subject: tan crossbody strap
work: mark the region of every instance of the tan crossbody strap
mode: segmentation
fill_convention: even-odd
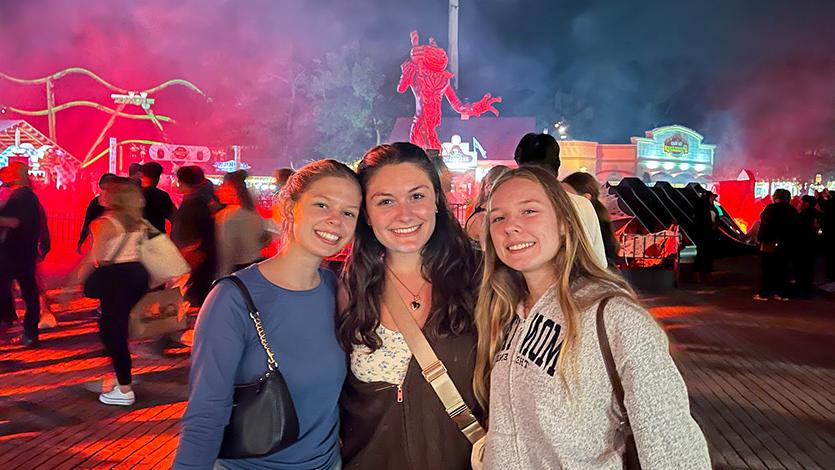
[[[423,376],[432,387],[443,404],[445,411],[469,441],[473,444],[484,436],[486,432],[474,417],[472,411],[464,401],[448,373],[447,369],[434,352],[419,326],[407,309],[405,304],[397,292],[392,282],[387,279],[384,295],[384,302],[411,351],[421,368]]]

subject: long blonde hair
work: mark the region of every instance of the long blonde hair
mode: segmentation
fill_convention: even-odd
[[[145,201],[141,191],[137,185],[128,178],[120,177],[114,177],[108,181],[102,189],[102,197],[101,202],[113,217],[114,217],[124,226],[127,231],[133,231],[142,225],[143,211]]]
[[[604,297],[619,295],[635,300],[635,294],[625,280],[613,273],[597,265],[590,243],[585,236],[576,236],[584,233],[584,229],[569,197],[557,179],[547,170],[533,166],[524,166],[504,173],[494,184],[491,196],[505,183],[515,178],[523,178],[541,185],[555,210],[560,229],[561,242],[559,251],[552,261],[556,281],[555,285],[556,295],[564,316],[563,341],[557,364],[560,378],[567,386],[566,371],[567,361],[576,362],[573,353],[576,346],[579,314]],[[481,405],[488,409],[490,376],[496,354],[512,321],[516,307],[530,295],[523,275],[507,266],[498,257],[488,228],[486,232],[484,271],[475,313],[475,321],[478,333],[477,353],[473,383],[476,396]],[[580,279],[603,286],[597,294],[580,299],[575,296],[572,289]],[[491,203],[488,199],[487,220],[490,224]]]

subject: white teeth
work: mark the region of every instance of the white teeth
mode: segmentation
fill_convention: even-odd
[[[317,230],[314,232],[319,236],[327,240],[332,241],[337,241],[340,237],[334,234]]]
[[[398,229],[392,229],[392,231],[398,234],[407,234],[412,233],[416,231],[420,228],[420,224],[415,226],[406,228]]]
[[[510,251],[516,251],[524,249],[530,247],[534,246],[535,243],[531,242],[527,242],[525,243],[521,243],[512,245],[508,247],[509,252]]]

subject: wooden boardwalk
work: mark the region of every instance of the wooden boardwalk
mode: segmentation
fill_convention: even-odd
[[[670,335],[674,356],[689,387],[693,413],[707,437],[716,469],[835,469],[835,340],[835,302],[822,298],[809,301],[755,303],[750,300],[750,287],[736,284],[736,275],[719,273],[716,283],[731,286],[722,288],[689,286],[644,300]],[[177,445],[179,420],[187,402],[188,349],[171,351],[166,357],[134,356],[137,403],[129,408],[104,406],[96,401],[102,377],[109,376],[110,367],[99,343],[94,313],[77,304],[73,312],[59,314],[59,327],[41,334],[42,348],[33,351],[7,345],[0,346],[0,469],[130,468],[169,468]]]

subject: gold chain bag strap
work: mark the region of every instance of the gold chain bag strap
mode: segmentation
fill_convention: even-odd
[[[384,291],[384,302],[411,351],[421,368],[423,376],[432,387],[444,406],[446,413],[464,435],[473,445],[472,463],[474,468],[480,468],[486,431],[479,423],[457,389],[444,365],[434,352],[419,326],[412,316],[391,282],[386,282],[386,287]]]
[[[267,357],[267,372],[253,382],[234,386],[233,405],[228,424],[224,430],[223,439],[218,457],[222,459],[235,459],[263,457],[279,451],[296,442],[299,436],[299,424],[294,404],[288,387],[279,369],[273,352],[268,343],[259,313],[249,292],[242,280],[235,275],[219,278],[215,283],[227,280],[235,284],[243,296],[249,316],[253,323],[261,345]]]

